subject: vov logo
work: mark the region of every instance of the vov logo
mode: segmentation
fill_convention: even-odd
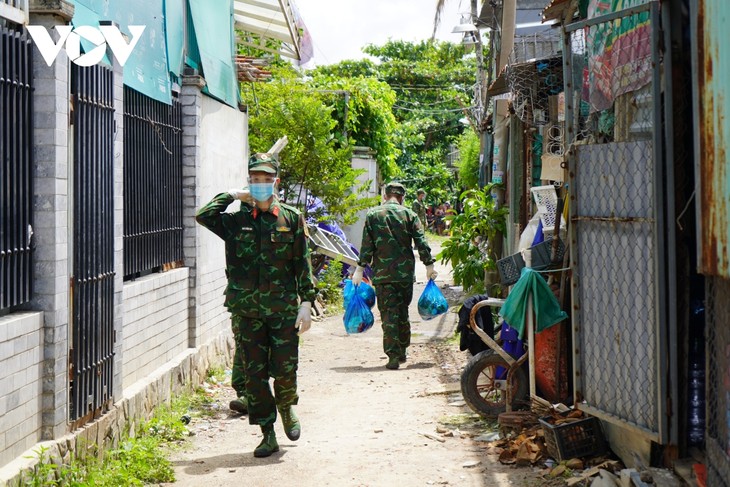
[[[51,66],[65,44],[65,48],[70,61],[79,66],[91,66],[97,64],[103,59],[108,45],[121,66],[123,67],[147,26],[139,25],[130,25],[129,30],[133,36],[128,45],[120,31],[115,25],[102,25],[97,28],[90,26],[81,26],[74,28],[67,24],[54,27],[60,36],[58,42],[54,42],[46,28],[42,26],[27,26],[28,31],[48,66]],[[82,55],[80,45],[81,37],[97,46]]]

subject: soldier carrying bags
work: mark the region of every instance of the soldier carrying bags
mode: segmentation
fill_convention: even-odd
[[[398,369],[400,364],[405,362],[411,335],[408,308],[413,296],[413,283],[415,279],[415,259],[412,245],[415,243],[420,259],[426,266],[427,279],[435,279],[437,274],[433,267],[434,259],[426,240],[423,227],[418,216],[410,209],[402,205],[406,191],[401,183],[388,183],[385,189],[385,200],[383,204],[370,210],[367,214],[364,228],[359,262],[352,278],[353,285],[360,285],[365,265],[371,264],[374,274],[373,283],[377,291],[377,304],[381,317],[383,332],[383,348],[389,359],[385,367],[392,370]]]

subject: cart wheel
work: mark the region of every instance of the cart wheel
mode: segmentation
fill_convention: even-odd
[[[465,401],[472,410],[484,416],[495,417],[500,413],[506,411],[506,381],[508,365],[502,357],[494,351],[490,349],[481,352],[471,358],[465,367],[461,375],[461,390]],[[524,371],[520,366],[512,375],[512,407],[515,408],[518,402],[528,394],[528,381]]]

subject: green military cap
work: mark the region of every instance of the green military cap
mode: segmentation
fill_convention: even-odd
[[[387,184],[385,188],[385,194],[405,195],[406,191],[404,186],[400,183],[396,182],[392,182]]]
[[[254,171],[258,171],[273,174],[278,174],[280,165],[276,156],[269,153],[256,153],[249,158],[248,167],[249,172]]]

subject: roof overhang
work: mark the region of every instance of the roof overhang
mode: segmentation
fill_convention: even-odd
[[[303,34],[306,29],[300,17],[292,0],[234,0],[234,14],[235,28],[243,32],[243,36],[239,35],[237,40],[239,44],[249,46],[303,62],[302,41]],[[279,45],[278,49],[270,44],[272,40]]]
[[[571,19],[577,9],[577,2],[574,0],[553,0],[542,10],[542,18],[543,22],[551,20],[556,20],[561,22]]]

